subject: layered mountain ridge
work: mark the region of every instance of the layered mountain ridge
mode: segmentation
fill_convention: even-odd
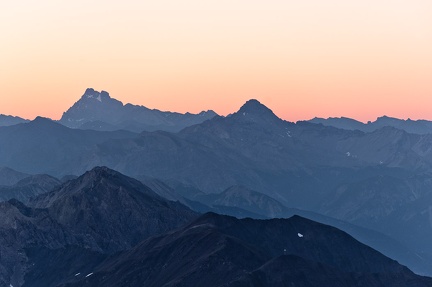
[[[316,281],[315,275],[306,281],[298,268],[287,274],[274,271],[277,262],[286,267],[301,263],[303,272],[310,273],[321,272],[319,276],[330,276],[332,282],[343,282],[341,286],[351,286],[360,281],[368,282],[369,286],[388,286],[396,283],[417,286],[428,286],[432,279],[417,276],[403,266],[355,240],[350,236],[334,228],[297,216],[286,219],[258,220],[250,219],[239,220],[232,217],[208,213],[196,219],[197,214],[178,202],[164,200],[149,188],[138,181],[105,167],[96,167],[88,172],[30,200],[27,206],[14,199],[0,204],[0,249],[2,256],[0,263],[0,283],[7,286],[123,286],[159,286],[166,284],[190,284],[198,282],[213,282],[211,286],[242,286],[257,276],[263,272],[267,278],[279,278],[303,284]],[[235,194],[252,193],[231,188],[225,192],[227,198]],[[283,282],[260,282],[258,286],[285,286]]]
[[[84,256],[99,258],[91,263],[95,266],[110,253],[132,248],[139,238],[148,236],[159,229],[146,228],[133,235],[131,224],[148,226],[143,218],[155,216],[157,212],[151,209],[141,210],[139,205],[155,201],[155,209],[166,207],[175,213],[174,201],[201,212],[214,211],[224,214],[253,218],[287,217],[297,212],[303,215],[323,216],[333,225],[338,220],[381,232],[399,242],[407,250],[412,250],[406,264],[416,272],[430,275],[432,229],[430,223],[432,192],[432,135],[424,128],[418,128],[418,124],[428,125],[422,121],[402,121],[386,117],[380,118],[373,124],[364,124],[345,118],[342,124],[303,122],[292,123],[279,118],[267,107],[256,100],[247,101],[237,112],[225,117],[215,115],[211,117],[162,112],[122,103],[110,97],[106,91],[99,92],[89,89],[77,103],[65,114],[75,126],[69,128],[58,122],[38,116],[34,121],[0,127],[0,166],[6,166],[0,172],[0,199],[18,198],[25,202],[31,197],[41,195],[26,206],[15,200],[1,203],[2,210],[13,217],[5,223],[18,226],[17,231],[0,231],[7,239],[3,246],[13,246],[22,256],[6,256],[10,266],[38,258],[59,258],[61,247],[68,254],[75,254],[74,248],[81,251]],[[250,275],[242,274],[241,285],[256,280],[270,280],[265,273],[276,268],[276,263],[288,266],[294,262],[332,273],[333,268],[309,259],[282,256],[250,270]],[[104,166],[136,178],[154,178],[151,188],[158,192],[159,196],[142,187],[139,183],[101,169],[88,173],[84,177],[74,178],[97,166]],[[131,207],[136,211],[122,217],[118,224],[105,224],[98,232],[98,221],[116,222],[104,206],[116,209]],[[40,270],[26,272],[26,267],[16,271],[3,267],[17,285],[26,273],[34,280],[48,275]],[[27,181],[23,180],[33,174],[47,174]],[[34,251],[33,246],[43,243],[46,249]],[[161,224],[161,230],[171,229],[175,225]],[[166,117],[162,125],[169,128],[160,128],[160,116]],[[63,185],[51,176],[59,178],[65,176]],[[91,193],[100,189],[107,190],[106,194]],[[24,233],[23,240],[14,238],[20,232]],[[363,130],[362,125],[376,128]],[[136,218],[129,222],[127,215]],[[45,225],[37,225],[46,218]],[[122,117],[133,117],[132,122]],[[144,194],[152,200],[146,202]],[[113,235],[112,242],[105,239]],[[183,120],[190,116],[193,120]]]
[[[15,125],[20,123],[24,123],[30,121],[23,118],[16,116],[6,115],[0,114],[0,127],[3,126],[8,126]]]
[[[375,121],[370,121],[366,123],[366,124],[351,118],[343,117],[318,118],[316,117],[308,121],[317,124],[322,124],[326,126],[332,126],[338,128],[349,130],[359,130],[365,132],[372,132],[381,128],[388,126],[403,130],[409,133],[420,134],[432,134],[432,121],[424,120],[413,120],[409,119],[405,120],[387,116],[378,117]]]

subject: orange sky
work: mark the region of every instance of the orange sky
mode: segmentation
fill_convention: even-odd
[[[384,114],[404,118],[432,118],[432,1],[428,0],[350,0],[276,0],[272,1],[252,0],[183,0],[133,1],[95,0],[90,1],[22,0],[18,1],[0,1],[0,113],[17,115],[30,118],[40,115],[56,119],[81,96],[87,87],[108,91],[114,97],[122,101],[164,110],[197,112],[211,108],[222,115],[235,111],[248,99],[256,98],[274,110],[277,115],[291,121],[315,117],[346,116],[368,121]]]

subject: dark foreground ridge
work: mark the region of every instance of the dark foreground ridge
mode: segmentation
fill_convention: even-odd
[[[148,239],[130,250],[114,256],[75,282],[63,286],[251,286],[345,286],[431,286],[432,279],[415,275],[405,267],[360,243],[345,233],[331,227],[296,216],[286,219],[257,220],[249,219],[240,220],[232,217],[207,213],[189,225],[174,232]]]

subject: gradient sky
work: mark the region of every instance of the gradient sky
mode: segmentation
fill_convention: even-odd
[[[294,0],[219,0],[215,1],[195,0],[152,1],[76,0],[72,1],[44,0],[0,1],[0,113],[32,118],[38,115],[59,119],[64,111],[79,99],[87,87],[108,91],[112,97],[123,101],[163,110],[196,112],[212,109],[221,114],[231,113],[239,108],[247,99],[256,98],[271,108],[280,117],[292,121],[315,117],[346,116],[365,121],[384,115],[415,119],[421,118],[432,119],[432,0],[426,0]]]

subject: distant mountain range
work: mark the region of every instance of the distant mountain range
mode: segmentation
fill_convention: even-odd
[[[36,196],[50,191],[62,183],[57,179],[48,175],[33,175],[25,178],[21,180],[15,184],[10,186],[0,186],[0,201],[5,201],[13,198],[21,201],[25,203],[31,198]]]
[[[356,120],[344,117],[336,118],[338,117],[324,118],[312,118],[309,122],[318,124],[322,124],[326,126],[331,126],[342,129],[351,130],[358,130],[366,132],[372,132],[379,129],[387,126],[392,127],[403,130],[409,133],[418,134],[432,134],[432,121],[424,120],[413,120],[409,119],[405,120],[386,116],[378,117],[377,120],[372,122],[370,121],[366,124]]]
[[[115,99],[110,97],[108,93],[104,91],[98,92],[93,89],[89,88],[85,92],[81,99],[65,112],[59,122],[67,127],[85,129],[89,129],[105,131],[110,131],[122,129],[136,132],[161,130],[175,132],[191,125],[197,124],[212,118],[217,115],[214,111],[204,111],[198,114],[166,112],[130,104],[123,105],[123,103]]]
[[[151,109],[141,105],[125,104],[114,98],[110,97],[109,93],[105,91],[98,92],[91,88],[88,88],[77,102],[64,112],[61,118],[58,122],[65,126],[72,128],[85,129],[104,131],[112,131],[121,129],[138,133],[144,131],[154,131],[159,130],[173,132],[177,132],[187,127],[201,123],[218,115],[213,110],[203,111],[198,114],[170,112]],[[385,127],[393,127],[414,134],[432,134],[432,121],[426,120],[413,120],[409,119],[405,120],[386,116],[382,116],[373,121],[365,123],[346,117],[313,118],[307,122],[329,126],[347,130],[357,130],[365,132],[372,132]],[[15,116],[11,116],[0,114],[0,126],[9,126],[29,122],[29,120]]]
[[[0,167],[0,186],[8,186],[13,185],[17,183],[21,180],[31,175],[29,174],[19,172],[7,167]]]
[[[15,125],[21,123],[29,122],[30,121],[16,116],[12,116],[0,114],[0,127],[3,126],[8,126]]]

